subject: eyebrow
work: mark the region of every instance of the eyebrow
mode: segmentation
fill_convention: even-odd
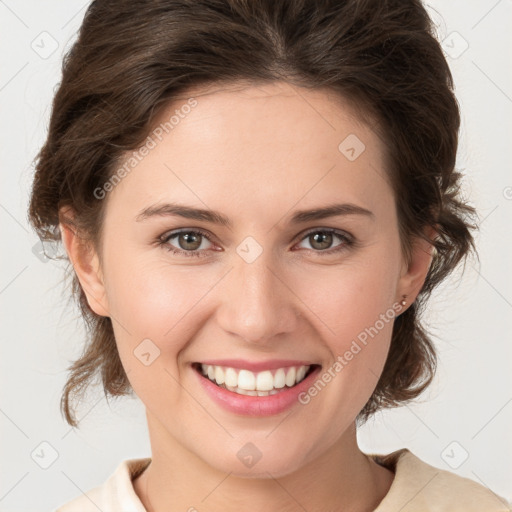
[[[136,217],[136,222],[142,222],[153,217],[178,216],[189,219],[203,221],[228,227],[232,226],[230,219],[219,212],[209,209],[204,209],[191,207],[174,203],[162,203],[153,205],[143,209]],[[327,218],[337,216],[360,215],[365,216],[373,220],[375,219],[374,213],[367,209],[357,205],[349,203],[338,203],[323,207],[306,210],[299,210],[294,213],[290,221],[291,224],[298,224]]]

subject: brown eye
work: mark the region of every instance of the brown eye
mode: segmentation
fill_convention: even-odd
[[[202,235],[197,233],[191,232],[187,232],[183,233],[179,233],[177,237],[178,244],[180,249],[187,250],[196,250],[200,247],[202,240]]]
[[[180,231],[163,235],[159,240],[159,244],[168,250],[176,254],[187,256],[206,256],[211,242],[208,236],[200,231],[190,231]]]
[[[316,232],[316,233],[309,235],[309,240],[311,245],[314,249],[323,250],[330,248],[333,241],[333,237],[332,233],[324,232]]]
[[[301,244],[307,241],[312,251],[318,253],[324,252],[327,254],[331,254],[346,249],[355,243],[352,236],[336,230],[328,229],[321,230],[317,229],[306,234],[301,240]],[[335,243],[337,238],[340,243]],[[309,247],[303,247],[307,249]]]

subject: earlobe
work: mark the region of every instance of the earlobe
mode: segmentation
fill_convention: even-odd
[[[404,270],[400,278],[398,285],[398,294],[399,300],[405,295],[409,304],[413,303],[423,286],[432,262],[434,253],[434,248],[433,244],[422,238],[416,237],[412,245],[411,252],[411,256],[408,265],[404,265]],[[426,232],[429,239],[433,241],[437,233],[433,228],[429,228]]]
[[[93,246],[78,235],[76,227],[66,222],[61,222],[59,226],[62,238],[62,242],[91,309],[99,316],[109,316],[109,311],[104,283],[98,256]]]

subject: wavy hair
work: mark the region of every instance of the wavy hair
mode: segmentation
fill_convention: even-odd
[[[420,321],[421,312],[432,290],[475,248],[471,228],[475,210],[459,196],[461,175],[455,168],[460,116],[450,71],[435,32],[435,27],[420,0],[95,0],[88,7],[76,41],[64,58],[61,82],[54,98],[47,138],[38,155],[29,208],[29,220],[43,241],[60,241],[59,222],[73,223],[85,240],[98,245],[106,201],[98,200],[93,191],[110,179],[122,154],[140,147],[166,105],[193,87],[240,82],[261,83],[283,80],[300,87],[325,89],[350,101],[384,141],[387,148],[387,172],[395,194],[401,242],[405,254],[409,254],[414,237],[426,238],[422,231],[427,225],[436,228],[433,260],[423,287],[415,302],[395,320],[389,354],[376,388],[357,418],[362,423],[379,409],[398,406],[418,396],[432,381],[436,367],[436,351],[430,336]],[[76,276],[71,269],[72,289],[87,327],[87,339],[80,357],[70,365],[61,400],[61,411],[70,425],[78,426],[74,408],[95,376],[100,376],[106,397],[126,395],[132,391],[118,354],[110,318],[96,315],[90,308]],[[74,221],[60,216],[60,208],[70,206],[75,214]]]

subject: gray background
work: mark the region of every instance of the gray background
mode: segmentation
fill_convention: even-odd
[[[66,377],[65,367],[80,353],[84,332],[76,307],[70,302],[63,281],[63,265],[37,256],[37,238],[27,224],[26,213],[34,157],[45,136],[53,92],[59,80],[62,55],[73,40],[88,2],[73,0],[24,1],[0,0],[0,32],[2,36],[0,87],[1,172],[0,215],[2,242],[0,274],[1,332],[0,414],[1,446],[0,511],[49,510],[104,482],[123,459],[151,456],[143,407],[137,399],[125,398],[108,404],[97,387],[80,410],[81,429],[71,429],[59,414],[60,393]],[[510,141],[512,118],[511,36],[512,0],[428,1],[454,75],[463,120],[457,167],[466,171],[465,192],[478,208],[483,221],[478,238],[480,261],[469,261],[462,279],[459,273],[434,295],[427,319],[435,335],[441,359],[436,381],[417,403],[378,415],[359,432],[360,448],[369,453],[386,453],[406,446],[426,462],[480,482],[511,501],[512,497],[512,335],[512,183]]]

